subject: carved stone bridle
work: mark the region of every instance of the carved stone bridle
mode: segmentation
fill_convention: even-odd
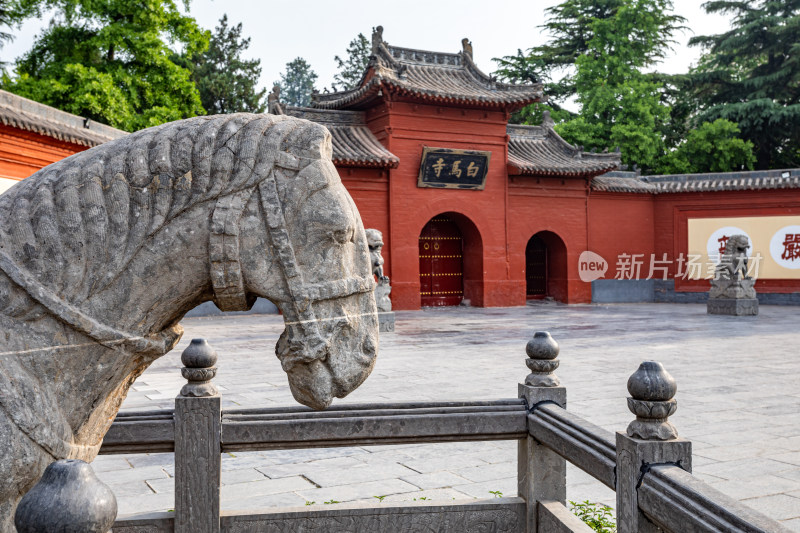
[[[291,242],[278,192],[274,167],[258,186],[262,208],[273,249],[283,273],[288,296],[296,314],[294,324],[298,325],[303,337],[282,360],[282,368],[288,372],[295,364],[326,359],[333,331],[326,337],[320,333],[319,322],[314,312],[312,303],[343,298],[358,294],[372,292],[375,286],[373,276],[363,277],[354,276],[330,281],[307,284],[297,262]],[[209,258],[216,305],[223,311],[249,310],[254,302],[245,291],[240,259],[239,223],[242,213],[255,189],[249,189],[219,199],[212,216],[210,237]],[[301,169],[302,158],[280,151],[276,154],[274,166],[297,172]]]

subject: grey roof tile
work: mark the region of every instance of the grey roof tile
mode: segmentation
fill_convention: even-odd
[[[656,194],[752,190],[789,189],[800,188],[800,168],[789,170],[775,170],[744,172],[646,176],[623,178],[619,177],[601,176],[595,177],[592,182],[592,189],[597,191],[638,193],[645,192]]]
[[[436,103],[508,108],[516,109],[543,98],[542,85],[516,85],[501,83],[479,70],[472,60],[471,52],[443,53],[391,46],[380,40],[374,42],[374,49],[366,71],[358,87],[352,90],[325,94],[315,94],[312,98],[312,108],[339,109],[363,106],[385,93],[417,98]]]
[[[127,135],[128,133],[45,105],[2,90],[0,90],[0,124],[36,133],[62,141],[89,147],[95,146],[114,139]]]
[[[526,175],[590,177],[605,173],[618,167],[620,163],[620,155],[616,153],[587,153],[568,143],[549,126],[536,126],[508,125],[507,130],[509,137],[508,153],[509,165],[519,174]]]
[[[364,113],[356,111],[335,111],[319,109],[292,107],[286,107],[286,114],[292,116],[309,120],[322,124],[331,132],[334,163],[343,166],[372,167],[385,168],[396,168],[399,163],[399,158],[387,150],[375,137],[366,125]]]

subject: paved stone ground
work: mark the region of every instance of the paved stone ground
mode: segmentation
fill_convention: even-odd
[[[626,380],[642,360],[660,360],[677,381],[679,409],[671,419],[683,436],[693,440],[695,474],[719,489],[800,532],[800,307],[763,306],[759,317],[706,316],[705,305],[654,304],[570,306],[539,304],[526,307],[497,309],[451,308],[397,313],[396,333],[382,334],[380,354],[372,376],[343,402],[371,402],[417,400],[491,399],[516,397],[516,384],[526,376],[524,346],[535,330],[549,330],[561,345],[559,376],[568,389],[568,409],[611,431],[622,430],[632,418],[626,407]],[[436,500],[491,497],[490,490],[516,495],[516,442],[485,442],[256,452],[227,454],[223,457],[222,508],[234,509],[360,501],[429,499]],[[137,380],[122,409],[170,408],[181,386],[179,354],[192,337],[207,337],[220,354],[217,384],[223,393],[223,405],[252,407],[295,404],[272,348],[283,326],[277,315],[185,319],[185,338],[176,350],[159,360]],[[120,515],[173,508],[172,454],[100,456],[93,465],[103,480],[112,486],[120,503]],[[614,504],[613,493],[576,468],[568,470],[568,498]]]

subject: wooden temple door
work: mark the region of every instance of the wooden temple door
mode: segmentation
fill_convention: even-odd
[[[463,241],[461,233],[458,227],[450,218],[443,215],[438,215],[423,228],[419,240],[419,257],[421,302],[421,306],[450,306],[460,304],[463,298]]]
[[[547,272],[548,268],[547,261],[547,248],[545,243],[539,236],[533,236],[529,241],[526,248],[526,284],[527,288],[526,293],[528,299],[544,299],[547,295]]]

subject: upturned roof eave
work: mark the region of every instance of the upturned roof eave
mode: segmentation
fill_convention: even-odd
[[[399,165],[399,160],[382,160],[378,161],[358,159],[340,158],[333,157],[333,162],[336,166],[352,168],[370,168],[391,169],[396,169]]]
[[[525,166],[516,164],[509,161],[507,168],[509,176],[542,177],[558,177],[588,179],[593,178],[614,170],[618,168],[616,164],[612,166],[587,168],[578,170],[571,170],[551,168],[546,168]]]
[[[310,103],[313,108],[335,110],[358,109],[376,100],[384,93],[427,103],[446,105],[459,105],[472,107],[505,109],[513,111],[535,102],[541,101],[543,94],[540,90],[527,94],[509,95],[500,96],[496,98],[486,97],[478,97],[455,93],[442,93],[410,87],[400,82],[377,76],[371,79],[366,85],[358,89],[340,93],[341,97],[337,99],[323,98],[317,98]]]

